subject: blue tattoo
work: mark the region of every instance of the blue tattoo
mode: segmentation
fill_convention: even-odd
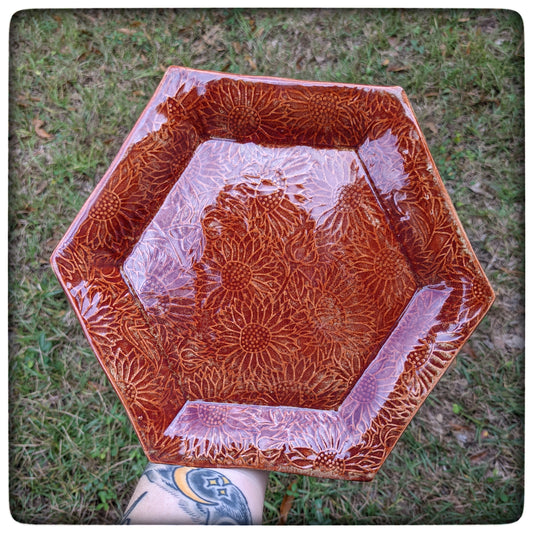
[[[178,502],[182,510],[188,514],[194,522],[199,524],[236,525],[245,525],[253,523],[247,500],[241,491],[223,474],[214,470],[210,469],[150,464],[144,473],[151,482],[156,484],[178,498]]]

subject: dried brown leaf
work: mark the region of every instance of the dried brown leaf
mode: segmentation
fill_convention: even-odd
[[[472,429],[470,427],[465,425],[459,424],[450,424],[450,427],[452,431],[457,432],[468,432]]]
[[[288,514],[292,506],[294,500],[294,496],[286,494],[284,497],[280,507],[280,516],[278,524],[283,525],[287,523],[288,518]]]
[[[48,187],[48,183],[47,181],[43,181],[35,187],[34,193],[37,195],[41,195],[47,188]]]
[[[434,123],[430,121],[425,123],[425,124],[427,127],[432,133],[436,134],[438,133],[438,129],[435,123]]]
[[[388,40],[387,38],[390,47],[392,48],[396,48],[399,42],[399,39],[396,37],[388,37]]]
[[[387,67],[387,71],[390,72],[401,72],[409,70],[411,67],[408,65],[390,65]]]
[[[16,98],[16,101],[19,106],[25,108],[30,106],[28,105],[30,105],[27,97],[22,95],[18,95]]]
[[[293,482],[288,488],[287,492],[284,497],[280,506],[279,512],[280,516],[279,520],[278,525],[285,525],[288,519],[288,515],[292,506],[294,499],[293,493],[296,487],[297,482]]]
[[[257,70],[257,65],[253,58],[249,55],[246,55],[245,58],[249,65],[252,70]]]
[[[471,344],[467,343],[463,346],[462,351],[465,353],[470,357],[473,359],[477,359],[477,355]]]
[[[41,138],[45,139],[49,139],[53,137],[53,136],[46,131],[43,127],[45,122],[40,119],[36,118],[32,121],[33,124],[35,133]]]
[[[470,459],[471,463],[478,463],[488,455],[488,451],[486,450],[484,450],[470,456]]]

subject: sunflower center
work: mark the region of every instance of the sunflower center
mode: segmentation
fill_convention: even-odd
[[[311,392],[309,388],[305,383],[289,380],[279,380],[274,383],[273,388],[275,392],[275,396],[282,401],[284,405],[290,405],[295,404],[300,405],[304,400],[308,400],[311,395]]]
[[[223,266],[221,275],[223,287],[230,291],[240,291],[247,287],[251,280],[252,276],[252,272],[249,266],[243,263],[236,261],[230,261]]]
[[[145,306],[159,312],[163,312],[169,304],[169,298],[165,286],[156,278],[153,277],[146,280],[143,284],[140,291],[140,296],[142,301]]]
[[[411,364],[416,368],[419,368],[423,366],[425,362],[429,359],[430,350],[428,345],[424,345],[426,346],[421,346],[410,353],[408,359]]]
[[[423,366],[428,360],[431,354],[432,348],[431,344],[425,341],[424,343],[415,348],[408,356],[408,360],[415,368],[419,368]]]
[[[291,394],[298,393],[300,388],[298,383],[294,383],[286,381],[278,381],[274,386],[278,396],[283,397],[283,398]]]
[[[326,126],[337,120],[339,113],[339,105],[337,97],[331,94],[326,95],[324,94],[316,94],[311,97],[308,102],[308,111],[311,118],[318,126]]]
[[[270,212],[276,209],[276,208],[281,202],[283,198],[284,193],[282,189],[278,189],[276,192],[269,194],[261,194],[257,196],[257,202],[265,211]]]
[[[191,149],[186,149],[175,153],[170,167],[171,171],[174,175],[181,175],[181,174],[191,159],[193,153]]]
[[[471,287],[471,293],[474,299],[482,301],[484,299],[485,295],[483,287],[477,280],[474,280]]]
[[[128,403],[130,404],[134,403],[137,397],[137,391],[134,385],[128,382],[124,381],[119,381],[118,384],[119,387]]]
[[[371,375],[363,375],[357,383],[356,387],[355,396],[358,402],[365,403],[369,403],[375,398],[377,390],[377,382],[375,377]]]
[[[208,405],[200,404],[199,403],[197,413],[198,413],[198,417],[202,424],[208,427],[216,427],[224,424],[226,420],[226,409],[222,406],[211,404]]]
[[[246,137],[256,132],[260,125],[260,117],[257,111],[252,107],[244,105],[237,105],[230,110],[228,117],[228,125],[229,129],[234,136],[238,138],[241,137]]]
[[[350,211],[355,209],[359,207],[361,203],[361,197],[362,199],[360,188],[352,184],[348,185],[345,185],[340,188],[338,194],[336,206],[338,210],[343,211]]]
[[[336,456],[336,453],[332,451],[320,451],[314,461],[314,466],[320,470],[325,471],[331,471],[342,472],[344,469],[344,461]]]
[[[240,338],[240,346],[245,352],[252,353],[261,351],[268,347],[271,339],[271,335],[268,329],[263,325],[255,323],[251,323],[246,325],[241,331]]]
[[[166,102],[168,111],[168,118],[176,120],[182,118],[186,113],[184,106],[175,98],[170,97]]]
[[[94,219],[104,221],[112,219],[118,212],[121,206],[121,202],[119,196],[115,193],[111,191],[104,191],[100,196],[97,202],[91,208],[89,212],[89,216]]]
[[[399,251],[388,248],[384,248],[375,255],[374,264],[374,269],[375,273],[379,278],[384,280],[395,279],[404,271],[405,267],[404,259],[402,255]]]

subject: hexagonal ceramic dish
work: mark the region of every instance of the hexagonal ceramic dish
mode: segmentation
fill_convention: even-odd
[[[399,87],[378,87],[239,76],[171,67],[118,154],[53,254],[52,265],[105,372],[125,407],[150,461],[200,466],[245,467],[366,481],[373,477],[419,407],[491,305],[494,296],[453,209],[404,92]]]

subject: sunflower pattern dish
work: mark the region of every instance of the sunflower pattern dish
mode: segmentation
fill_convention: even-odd
[[[489,308],[495,297],[455,214],[405,94],[402,89],[239,76],[171,67],[110,167],[52,255],[52,265],[103,368],[124,405],[148,458],[154,462],[201,466],[247,467],[353,480],[371,480],[424,400]]]

